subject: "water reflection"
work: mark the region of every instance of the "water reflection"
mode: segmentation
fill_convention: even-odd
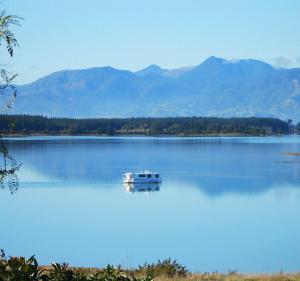
[[[104,266],[108,263],[128,267],[134,267],[146,261],[150,262],[170,257],[180,260],[192,271],[227,271],[232,268],[243,272],[287,271],[298,271],[300,262],[300,229],[299,225],[300,203],[300,165],[297,156],[289,156],[286,152],[300,152],[300,138],[283,137],[275,140],[266,138],[220,139],[152,139],[70,138],[15,140],[8,141],[10,153],[23,164],[20,173],[20,190],[13,197],[6,192],[0,194],[0,204],[1,222],[0,241],[2,246],[12,255],[28,256],[35,254],[44,265],[54,261],[67,261],[76,266]],[[121,175],[128,170],[139,170],[146,167],[163,175],[163,189],[158,185],[121,185]],[[128,194],[124,189],[135,194]]]
[[[261,194],[277,186],[294,186],[300,189],[300,164],[298,158],[286,154],[291,151],[295,152],[300,151],[300,137],[264,138],[191,138],[187,139],[175,138],[121,138],[51,138],[14,139],[7,140],[9,151],[23,164],[20,176],[21,187],[26,183],[29,188],[31,183],[41,183],[39,187],[45,187],[46,182],[60,183],[64,186],[102,186],[119,188],[120,177],[126,170],[139,170],[146,167],[150,170],[155,170],[164,175],[164,185],[171,181],[184,188],[188,185],[200,190],[212,197],[221,196],[227,193],[248,194]],[[135,191],[145,189],[142,187],[134,187]]]
[[[0,158],[2,159],[2,163],[0,165],[0,189],[9,189],[10,193],[12,194],[16,192],[18,190],[19,186],[19,179],[17,175],[17,171],[18,171],[21,165],[17,163],[17,162],[11,154],[9,154],[8,150],[3,140],[1,134],[0,136]]]
[[[126,191],[131,193],[140,192],[150,192],[159,191],[160,189],[160,185],[162,184],[158,183],[123,183],[123,185]]]

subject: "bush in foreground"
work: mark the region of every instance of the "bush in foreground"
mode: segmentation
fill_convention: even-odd
[[[140,274],[154,277],[163,276],[171,278],[176,277],[185,277],[187,276],[189,272],[186,268],[186,267],[179,264],[176,260],[172,261],[170,258],[163,261],[160,261],[160,260],[156,263],[154,263],[150,264],[146,263],[142,266],[139,266],[139,268],[136,272]]]
[[[40,267],[34,256],[27,259],[23,257],[6,257],[1,249],[0,256],[0,281],[98,281],[153,281],[154,276],[156,281],[300,281],[300,273],[290,274],[281,273],[268,275],[264,274],[240,274],[235,271],[230,271],[226,274],[215,272],[211,273],[193,274],[189,273],[187,269],[175,261],[169,259],[150,264],[145,264],[137,269],[127,270],[116,269],[112,266],[108,265],[105,269],[75,268],[70,268],[67,263],[54,263],[48,267]]]
[[[152,277],[148,276],[144,278],[137,278],[133,275],[129,277],[121,273],[120,270],[115,270],[113,266],[108,265],[106,269],[97,271],[92,273],[85,270],[69,268],[68,263],[53,263],[50,268],[40,268],[35,257],[33,256],[28,259],[21,257],[6,257],[4,252],[1,249],[0,260],[0,281],[89,281],[129,281],[153,281]]]

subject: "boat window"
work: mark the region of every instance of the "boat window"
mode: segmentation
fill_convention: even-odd
[[[145,174],[140,174],[139,177],[145,177]]]
[[[151,178],[151,174],[149,174],[148,173],[147,178]]]
[[[154,175],[157,177],[155,178],[159,178],[159,175],[158,174]]]

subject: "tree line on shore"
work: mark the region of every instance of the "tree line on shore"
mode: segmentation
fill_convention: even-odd
[[[104,118],[86,119],[64,118],[50,118],[41,116],[25,115],[0,115],[0,126],[1,134],[5,135],[12,134],[22,134],[83,135],[145,135],[219,135],[223,134],[242,135],[272,135],[287,134],[296,132],[300,133],[300,123],[296,126],[292,125],[291,120],[285,121],[274,118],[261,118],[257,117],[241,118],[194,117],[146,118]]]

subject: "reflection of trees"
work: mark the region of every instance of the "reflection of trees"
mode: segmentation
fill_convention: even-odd
[[[3,162],[0,168],[0,188],[8,188],[12,194],[18,189],[18,178],[15,172],[20,168],[16,161],[8,152],[7,148],[4,143],[1,134],[0,136],[0,153],[2,153],[3,158]],[[11,26],[15,25],[19,26],[21,18],[14,15],[7,15],[5,11],[0,11],[0,45],[4,44],[10,57],[13,57],[14,52],[14,48],[18,46],[18,42],[11,30]],[[16,97],[17,92],[15,87],[12,83],[14,79],[17,75],[9,72],[1,66],[0,71],[0,95],[1,99],[0,104],[0,114],[11,108],[13,102]]]
[[[10,193],[14,193],[18,190],[19,182],[16,172],[17,172],[20,166],[17,162],[12,156],[8,154],[8,151],[4,143],[1,135],[0,134],[1,147],[0,147],[3,158],[3,168],[0,168],[0,188],[3,189],[7,187],[9,189]]]

